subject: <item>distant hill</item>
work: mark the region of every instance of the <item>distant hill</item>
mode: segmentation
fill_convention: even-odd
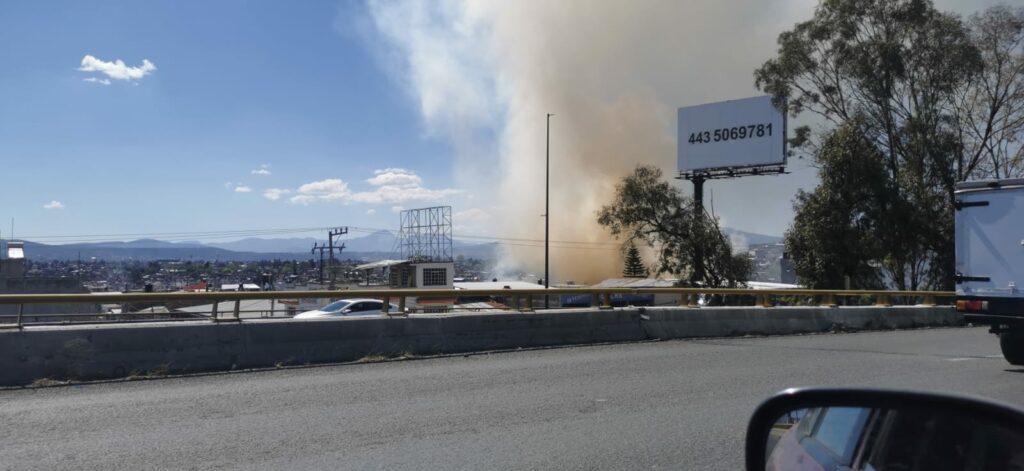
[[[194,260],[247,261],[265,259],[286,259],[291,260],[308,258],[310,254],[237,252],[214,247],[189,245],[183,246],[164,242],[159,244],[148,242],[140,244],[128,243],[104,243],[49,245],[26,241],[25,245],[26,257],[30,260],[74,260],[79,258],[87,260],[93,258],[111,261],[137,260],[142,261],[165,260]]]
[[[247,238],[229,242],[217,242],[201,244],[205,246],[240,252],[271,253],[309,253],[315,243],[326,244],[328,240],[309,237],[302,238]],[[345,252],[391,252],[395,246],[396,237],[390,231],[378,231],[370,234],[339,239],[335,238],[335,245],[345,244]]]
[[[259,238],[247,238],[235,241],[228,242],[206,243],[205,246],[240,252],[269,253],[309,253],[315,243],[326,242],[310,237],[303,238],[275,238],[271,239]]]
[[[112,261],[135,260],[143,261],[179,259],[235,261],[270,260],[308,260],[315,257],[310,251],[314,243],[325,243],[326,241],[308,237],[304,238],[249,238],[228,242],[201,243],[196,241],[180,242],[170,242],[152,239],[125,241],[52,245],[26,241],[26,256],[31,260],[68,260],[97,258]],[[397,257],[394,251],[396,236],[388,231],[379,231],[368,234],[341,240],[345,245],[345,250],[337,255],[340,259],[367,260],[372,261]],[[455,240],[452,245],[455,256],[488,260],[496,260],[501,254],[503,245],[499,242],[477,243]],[[737,243],[745,243],[747,247],[753,245],[781,243],[782,237],[753,233],[725,228],[725,232]]]
[[[248,238],[232,242],[204,243],[194,241],[177,243],[150,239],[120,242],[79,243],[58,245],[43,244],[30,241],[25,241],[26,255],[30,260],[69,260],[93,258],[110,261],[197,260],[242,261],[265,260],[308,260],[316,257],[310,251],[314,242],[326,243],[312,238]],[[345,251],[335,255],[341,259],[364,260],[371,261],[394,258],[395,236],[386,231],[379,231],[374,233],[341,241],[345,246]],[[498,243],[482,244],[469,244],[458,242],[453,244],[453,250],[456,256],[483,259],[496,259],[501,248]]]
[[[364,236],[350,238],[342,241],[346,247],[345,251],[362,252],[391,252],[396,248],[395,245],[397,237],[391,232],[380,230]]]
[[[735,243],[745,243],[747,247],[755,245],[772,244],[782,243],[784,237],[749,232],[728,228],[723,228],[723,230],[730,238]]]

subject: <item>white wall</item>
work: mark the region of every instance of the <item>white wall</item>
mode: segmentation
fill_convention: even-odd
[[[415,263],[416,275],[416,288],[433,289],[454,289],[453,279],[454,277],[454,262],[441,262],[437,263]],[[442,268],[446,269],[446,284],[442,286],[423,286],[423,269]]]

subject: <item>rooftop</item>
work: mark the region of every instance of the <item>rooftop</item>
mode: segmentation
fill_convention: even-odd
[[[458,282],[454,283],[455,289],[470,290],[489,290],[512,289],[544,289],[544,285],[534,283],[519,281],[488,281],[486,282]]]

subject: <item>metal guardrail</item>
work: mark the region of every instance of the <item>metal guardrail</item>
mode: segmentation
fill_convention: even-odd
[[[405,315],[408,298],[474,298],[485,297],[510,299],[510,311],[531,312],[538,308],[533,301],[548,296],[571,295],[590,295],[591,307],[611,309],[614,295],[668,295],[679,296],[681,306],[698,308],[700,297],[737,297],[748,302],[753,298],[753,306],[772,307],[774,301],[804,298],[792,304],[838,307],[840,298],[868,298],[877,306],[891,306],[895,300],[904,304],[937,305],[937,299],[954,297],[955,293],[950,291],[829,290],[797,289],[700,288],[538,288],[524,289],[458,290],[454,289],[377,289],[243,292],[102,293],[80,294],[0,294],[0,306],[18,305],[17,314],[0,314],[0,318],[16,318],[14,323],[0,323],[0,327],[21,329],[24,325],[25,306],[33,304],[56,304],[79,303],[95,304],[208,301],[214,306],[209,319],[216,321],[242,321],[240,302],[254,300],[277,300],[367,298],[383,300],[382,314],[397,315],[386,311],[391,301],[397,301],[400,315]],[[127,319],[133,316],[144,317],[146,312],[117,314],[90,313],[84,314],[31,314],[36,317],[117,316]],[[218,314],[217,304],[235,300],[230,316]],[[268,310],[255,310],[250,312],[265,312]],[[142,319],[118,321],[134,322]]]

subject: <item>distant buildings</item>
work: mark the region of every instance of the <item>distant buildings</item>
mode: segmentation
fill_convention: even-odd
[[[71,278],[36,276],[26,276],[26,255],[23,242],[19,241],[4,240],[0,242],[0,294],[47,294],[90,293],[78,279]],[[22,311],[23,321],[44,322],[65,320],[69,314],[86,318],[102,312],[100,303],[77,303],[63,304],[25,304]],[[0,316],[5,324],[18,314],[19,305],[0,304]]]
[[[782,243],[750,245],[749,251],[752,265],[751,281],[791,284],[797,284],[797,279],[791,258]]]

